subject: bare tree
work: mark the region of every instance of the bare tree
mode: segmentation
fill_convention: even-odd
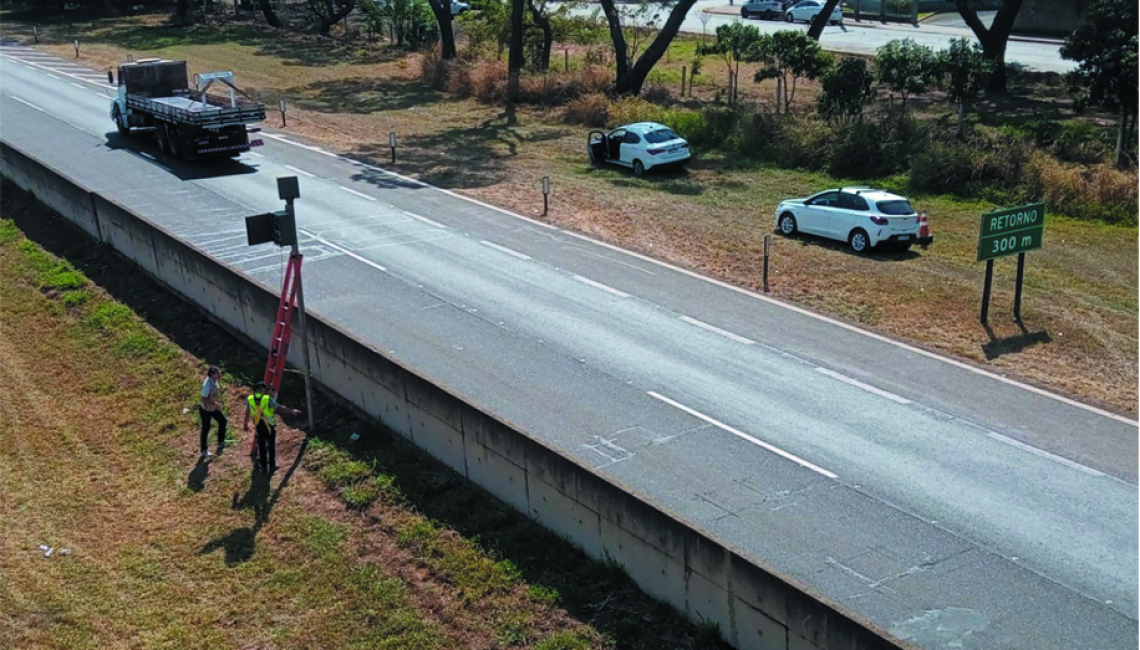
[[[956,7],[966,23],[972,30],[982,46],[983,55],[995,64],[993,72],[989,77],[987,89],[995,91],[1005,91],[1007,87],[1007,78],[1004,59],[1009,38],[1017,15],[1024,0],[1003,0],[990,28],[986,28],[979,18],[974,5],[975,0],[955,0]]]
[[[543,35],[542,48],[537,61],[532,62],[538,70],[549,70],[553,39],[553,30],[551,22],[546,13],[545,0],[527,0],[527,5],[533,21],[539,28]]]
[[[508,59],[507,114],[508,124],[517,124],[517,114],[516,110],[519,97],[521,71],[524,66],[524,0],[511,0],[510,39]]]
[[[308,0],[308,8],[317,18],[319,22],[319,33],[324,36],[330,36],[332,26],[349,15],[356,8],[356,0]],[[269,0],[259,0],[264,10]]]
[[[830,19],[832,13],[840,0],[827,0],[820,13],[816,15],[812,22],[808,32],[808,36],[815,41],[819,41],[823,30]]]
[[[451,10],[451,0],[427,0],[439,26],[441,50],[441,59],[454,59],[457,55],[453,26],[453,18]]]
[[[600,0],[610,34],[615,55],[616,75],[614,89],[617,94],[631,94],[635,95],[639,93],[649,73],[664,54],[675,37],[684,19],[696,0],[678,0],[673,6],[666,21],[651,43],[637,60],[633,64],[628,52],[629,48],[622,26],[622,17],[615,5],[615,0]]]
[[[268,24],[275,28],[279,28],[283,26],[282,22],[272,7],[269,0],[257,0],[259,7],[263,13]],[[189,0],[179,0],[180,4],[183,2],[189,2]]]

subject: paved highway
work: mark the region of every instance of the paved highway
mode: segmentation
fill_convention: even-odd
[[[927,648],[1060,650],[1137,647],[1137,427],[1135,422],[569,232],[439,190],[268,130],[265,147],[240,159],[189,164],[166,159],[147,136],[119,137],[108,118],[109,90],[97,74],[24,48],[0,47],[0,137],[137,211],[216,258],[276,290],[284,268],[284,254],[273,246],[246,247],[243,216],[279,208],[275,178],[298,175],[303,193],[298,204],[308,307],[440,384],[731,545],[758,563],[784,574],[903,638]]]

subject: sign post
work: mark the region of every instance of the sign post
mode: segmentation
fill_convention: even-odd
[[[1015,293],[1014,316],[1018,322],[1021,318],[1020,310],[1024,272],[1024,256],[1027,251],[1040,249],[1042,245],[1046,210],[1044,203],[1036,203],[982,214],[979,236],[977,261],[987,261],[981,318],[981,324],[987,325],[993,273],[993,259],[1018,254],[1018,263]]]

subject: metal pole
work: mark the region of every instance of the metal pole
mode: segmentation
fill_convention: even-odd
[[[1021,322],[1021,306],[1025,253],[1023,252],[1018,254],[1018,259],[1016,277],[1015,299],[1014,306],[1014,317],[1016,322]]]
[[[988,325],[988,315],[991,292],[993,273],[993,265],[994,261],[992,259],[987,261],[983,296],[980,321],[984,325]]]
[[[764,242],[763,273],[763,290],[765,293],[769,292],[769,258],[771,235],[764,235]]]
[[[286,128],[286,103],[284,99],[281,99],[279,104],[280,108],[282,123],[282,128]]]
[[[303,339],[303,373],[305,385],[306,401],[306,411],[308,418],[308,429],[306,433],[310,436],[314,431],[314,422],[312,394],[309,332],[307,327],[302,275],[298,267],[296,277],[298,314],[300,327]],[[286,199],[286,210],[293,219],[294,229],[292,240],[291,255],[296,256],[300,255],[295,225],[296,221],[293,199]]]
[[[682,72],[681,87],[680,96],[683,97],[685,96],[685,88],[686,84],[687,68],[686,66],[682,66]]]

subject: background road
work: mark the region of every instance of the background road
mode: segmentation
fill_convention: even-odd
[[[859,23],[847,18],[843,27],[826,26],[819,42],[826,50],[854,54],[869,55],[892,39],[909,38],[936,50],[945,49],[953,38],[966,37],[977,43],[974,33],[958,19],[948,15],[921,23],[916,27],[906,24],[889,23],[885,25],[865,18]],[[1060,42],[1054,39],[1023,38],[1015,36],[1008,42],[1006,62],[1039,71],[1064,73],[1076,68],[1075,62],[1060,59]],[[681,31],[697,34],[707,34],[711,41],[718,26],[741,20],[739,13],[742,0],[730,5],[724,0],[698,0],[682,24]],[[798,29],[806,32],[809,26],[802,23],[790,24],[780,20],[769,21],[753,18],[745,21],[766,33],[789,29]],[[573,13],[590,14],[595,8],[574,8]],[[984,11],[981,17],[987,26],[993,17]],[[662,24],[668,14],[662,14]],[[707,24],[702,24],[702,18],[707,19]]]
[[[758,563],[790,577],[890,631],[928,648],[1135,648],[1137,636],[1137,427],[1133,421],[1067,400],[616,248],[361,164],[269,129],[266,146],[239,159],[188,165],[162,157],[147,133],[121,139],[108,118],[109,94],[99,75],[22,48],[0,47],[0,137],[148,217],[174,234],[275,290],[279,287],[286,254],[272,246],[247,247],[242,217],[279,208],[275,178],[295,174],[302,183],[298,214],[308,307],[445,387],[736,548]]]

